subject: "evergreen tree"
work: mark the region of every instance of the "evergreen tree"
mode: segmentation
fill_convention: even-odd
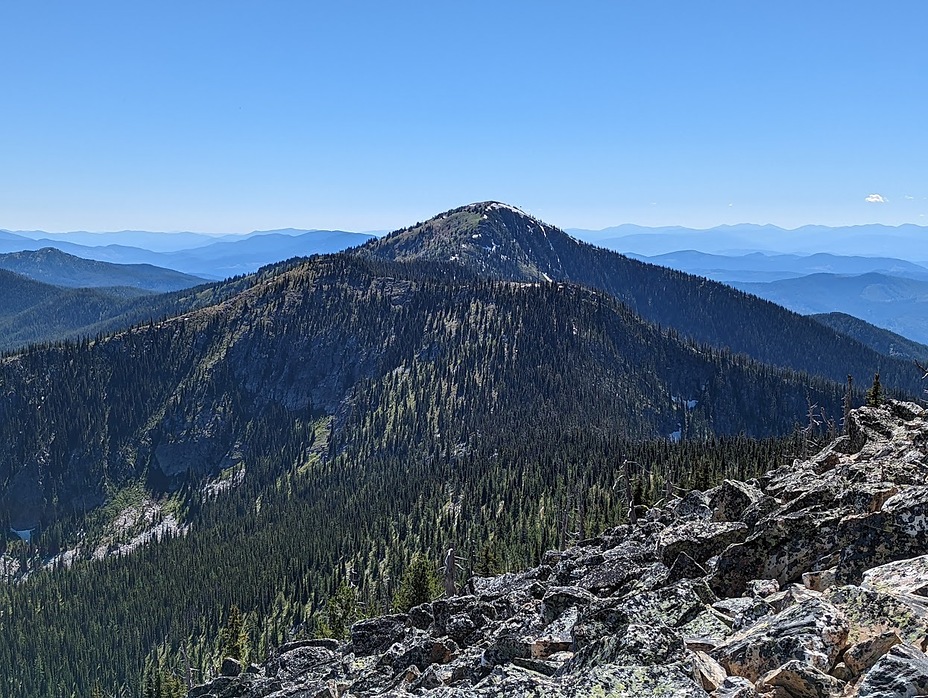
[[[473,570],[475,575],[484,577],[491,576],[499,572],[499,560],[492,542],[489,541],[484,543],[481,547]]]
[[[238,660],[242,660],[244,656],[244,620],[241,612],[237,605],[233,605],[230,610],[226,624],[220,635],[220,641],[221,655],[224,659],[227,657]]]
[[[866,405],[872,407],[877,407],[881,405],[883,401],[883,390],[880,381],[880,374],[876,372],[871,388],[867,391],[866,398]]]
[[[441,595],[442,591],[441,581],[436,570],[435,564],[422,554],[416,554],[403,576],[393,602],[393,606],[396,611],[403,613],[407,612],[413,607],[433,600]]]
[[[362,616],[356,588],[343,583],[327,603],[320,630],[322,635],[339,639],[347,638],[351,625]]]

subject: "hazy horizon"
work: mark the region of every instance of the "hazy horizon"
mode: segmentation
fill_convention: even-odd
[[[46,230],[37,228],[19,229],[0,227],[0,232],[26,236],[40,234],[62,236],[74,234],[95,235],[108,235],[140,233],[171,235],[199,235],[220,238],[224,236],[243,236],[255,234],[267,234],[292,232],[345,232],[381,236],[416,223],[415,220],[390,228],[378,228],[367,230],[354,230],[347,227],[324,228],[317,226],[302,227],[294,225],[272,228],[259,228],[248,230],[215,231],[186,229],[168,230],[143,229],[138,227],[113,230],[90,230],[76,229]],[[773,223],[761,223],[744,221],[699,227],[682,224],[650,225],[633,222],[622,222],[597,228],[587,228],[582,226],[558,223],[548,220],[544,221],[566,231],[580,231],[594,233],[627,227],[641,228],[650,230],[679,229],[697,232],[740,227],[770,228],[786,232],[792,232],[809,227],[837,229],[866,227],[871,226],[891,228],[898,228],[911,226],[928,230],[928,223],[909,223],[889,224],[877,222],[842,225],[831,225],[816,223],[807,223],[789,227],[780,226]],[[426,220],[445,211],[437,211],[425,218],[419,218],[418,221]]]

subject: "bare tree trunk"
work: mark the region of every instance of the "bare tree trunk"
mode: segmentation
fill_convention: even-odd
[[[623,468],[623,476],[625,487],[625,492],[629,510],[628,518],[630,524],[637,525],[637,515],[632,487],[630,466],[631,462],[624,458],[622,462]]]
[[[450,597],[455,596],[457,591],[455,582],[456,570],[456,565],[455,548],[451,547],[447,551],[444,562],[444,573],[443,577],[445,596]]]
[[[843,428],[842,430],[844,434],[848,433],[852,397],[853,379],[850,373],[847,377],[847,384],[843,407],[844,409]]]

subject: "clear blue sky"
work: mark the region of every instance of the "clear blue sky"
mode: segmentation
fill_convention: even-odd
[[[485,2],[234,2],[18,1],[0,2],[0,229],[154,229],[234,232],[290,226],[364,230],[400,227],[462,203],[488,199],[505,200],[563,227],[601,227],[623,223],[705,226],[723,223],[827,224],[928,222],[928,2],[789,1]]]

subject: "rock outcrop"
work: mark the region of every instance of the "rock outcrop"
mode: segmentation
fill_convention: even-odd
[[[348,643],[315,640],[285,644],[260,667],[233,677],[222,676],[189,692],[190,698],[269,698],[378,696],[664,696],[730,698],[797,698],[915,696],[928,694],[928,435],[928,412],[908,402],[852,411],[847,433],[810,459],[776,469],[749,483],[727,481],[707,492],[694,492],[648,511],[635,525],[621,525],[563,551],[549,551],[534,570],[469,580],[467,594],[416,607],[407,614],[368,619],[354,625]]]

